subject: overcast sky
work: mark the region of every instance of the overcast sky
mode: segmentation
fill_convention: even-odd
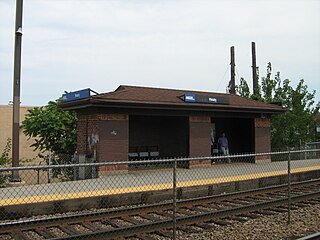
[[[252,85],[251,66],[251,41],[256,42],[257,64],[260,69],[260,76],[265,76],[267,63],[271,62],[273,66],[273,75],[279,70],[283,79],[290,79],[294,88],[300,79],[305,79],[310,91],[316,89],[319,102],[320,86],[320,0],[304,0],[228,1],[210,0],[178,1],[160,0],[156,1],[142,0],[131,1],[85,0],[24,0],[23,17],[23,33],[21,81],[21,105],[42,105],[61,96],[64,91],[72,91],[86,88],[90,88],[100,93],[113,91],[120,85],[128,85],[221,92],[225,92],[230,78],[230,47],[235,45],[237,84],[242,76]],[[0,104],[6,104],[13,99],[12,92],[15,10],[15,0],[0,0]]]

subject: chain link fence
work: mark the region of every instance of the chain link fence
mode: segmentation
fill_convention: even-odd
[[[7,178],[3,178],[0,190],[0,222],[16,220],[23,216],[41,218],[49,214],[66,214],[73,211],[124,206],[124,205],[147,204],[164,201],[172,201],[173,226],[175,227],[177,204],[181,199],[189,199],[203,196],[224,194],[285,184],[289,186],[292,183],[304,180],[320,178],[320,150],[308,148],[303,150],[267,153],[206,157],[158,159],[140,159],[124,162],[95,162],[94,158],[86,159],[75,155],[71,156],[58,156],[48,155],[45,162],[35,166],[7,167],[0,168],[0,176],[8,176],[14,171],[18,171],[22,179],[21,183],[10,183]],[[64,162],[70,162],[67,164],[60,164]]]
[[[320,149],[320,142],[308,142],[310,143],[305,143],[305,144],[300,146],[300,150],[309,150]],[[308,152],[304,152],[302,157],[304,158],[302,159],[319,158],[319,154],[315,151],[306,151]]]

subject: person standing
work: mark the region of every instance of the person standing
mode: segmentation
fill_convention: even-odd
[[[220,148],[220,149],[224,156],[229,156],[228,140],[226,137],[224,132],[222,132],[221,137],[219,137],[218,141]],[[228,160],[229,164],[231,161],[231,160],[229,157]]]
[[[214,131],[211,127],[210,139],[211,145],[211,157],[213,155],[213,151],[215,143],[215,136]]]

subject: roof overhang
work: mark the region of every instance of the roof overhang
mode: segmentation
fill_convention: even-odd
[[[146,103],[137,101],[133,101],[105,100],[103,101],[89,98],[91,99],[78,100],[78,101],[61,104],[60,107],[66,110],[78,111],[92,108],[96,108],[107,109],[105,108],[114,109],[123,109],[158,110],[168,110],[183,111],[200,112],[198,111],[207,112],[231,112],[238,113],[236,112],[247,113],[258,113],[273,114],[282,113],[288,110],[282,108],[272,109],[264,108],[264,109],[253,107],[238,107],[230,105],[221,105],[199,104],[194,103],[187,105],[183,104],[163,103]]]

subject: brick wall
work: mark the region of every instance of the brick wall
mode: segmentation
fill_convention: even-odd
[[[89,137],[93,135],[98,133],[98,126],[101,115],[97,114],[78,114],[77,131],[77,150],[78,154],[91,155],[93,154],[92,150],[89,145],[88,138]]]
[[[271,152],[271,134],[270,130],[271,128],[271,124],[270,119],[264,118],[255,118],[255,152],[258,153],[266,153]],[[271,161],[270,157],[271,156],[268,155],[264,156],[257,156],[256,158],[256,162],[267,161]]]
[[[78,154],[83,154],[87,156],[92,156],[94,148],[95,146],[97,155],[96,156],[98,162],[106,162],[128,161],[128,116],[120,114],[90,114],[82,113],[78,114],[77,135],[77,150]],[[116,165],[112,166],[102,166],[99,170],[125,170],[129,167],[126,165]],[[98,138],[98,142],[94,147],[94,140]]]
[[[189,156],[192,157],[210,156],[211,155],[210,132],[211,125],[211,121],[210,117],[206,117],[190,116],[189,119]],[[196,160],[192,160],[194,161],[190,161],[189,166],[192,167],[199,165],[206,164],[210,164],[211,162],[210,160],[202,161]]]

